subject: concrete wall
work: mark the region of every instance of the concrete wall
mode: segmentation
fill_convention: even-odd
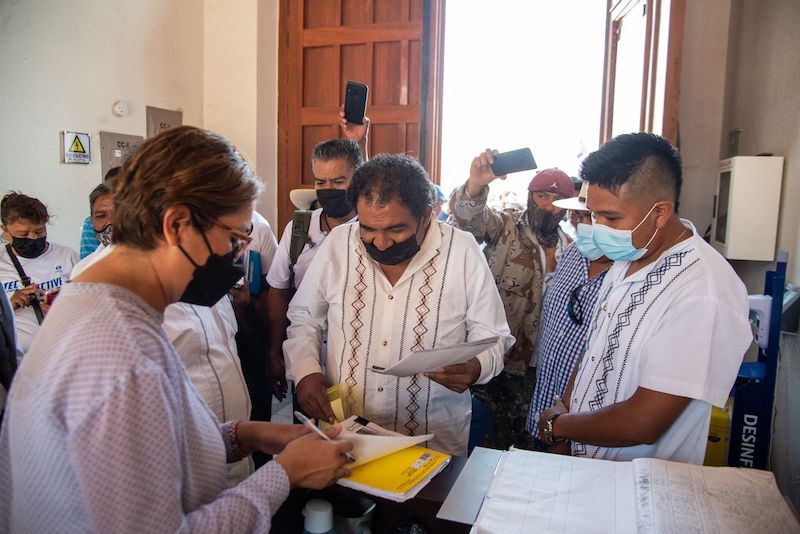
[[[734,0],[732,4],[723,132],[736,128],[741,129],[740,154],[747,155],[769,152],[785,157],[778,235],[778,248],[789,251],[787,279],[800,283],[800,211],[797,207],[800,196],[800,49],[800,3],[795,0]],[[800,343],[796,335],[782,334],[781,339],[781,360],[777,378],[774,431],[771,463],[781,489],[800,509],[800,382]],[[735,268],[746,284],[750,293],[762,292],[764,271],[773,266],[769,262],[735,262]]]
[[[726,66],[731,0],[695,0],[687,2],[682,60],[679,129],[680,146],[683,163],[684,182],[682,191],[680,212],[681,216],[690,219],[702,235],[711,222],[716,173],[719,159],[718,154],[723,131],[724,96],[726,79]]]
[[[203,3],[195,0],[139,0],[135,2],[113,2],[93,0],[55,2],[44,0],[0,0],[0,116],[4,125],[0,132],[0,145],[7,151],[0,179],[0,192],[15,189],[41,199],[55,216],[48,232],[51,240],[78,249],[80,224],[88,214],[88,194],[101,179],[99,141],[99,130],[145,135],[145,105],[183,110],[185,124],[203,125]],[[92,136],[92,162],[87,165],[67,165],[60,163],[60,130],[88,131]],[[129,116],[117,117],[112,114],[112,104],[118,100],[127,100],[131,106]]]
[[[800,283],[800,212],[796,208],[800,195],[800,94],[797,90],[800,85],[800,3],[794,0],[768,0],[761,2],[735,0],[732,11],[723,132],[737,128],[742,130],[740,141],[740,155],[749,155],[768,152],[785,157],[778,237],[778,248],[789,251],[788,279]],[[763,272],[772,264],[757,262],[736,262],[736,268],[751,292],[762,291]]]

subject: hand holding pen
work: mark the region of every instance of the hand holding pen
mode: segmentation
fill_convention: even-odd
[[[318,435],[325,440],[330,441],[334,440],[321,430],[308,418],[304,415],[298,411],[294,411],[294,416],[305,426],[310,429]],[[344,455],[348,462],[349,463],[354,463],[357,459],[350,453],[345,451]]]

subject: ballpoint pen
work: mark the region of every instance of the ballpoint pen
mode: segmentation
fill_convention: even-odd
[[[313,431],[325,440],[330,441],[334,441],[334,440],[312,423],[313,422],[304,415],[298,411],[293,411],[294,415],[303,425],[307,427]],[[350,453],[345,451],[344,455],[348,461],[348,463],[354,463],[357,459]]]

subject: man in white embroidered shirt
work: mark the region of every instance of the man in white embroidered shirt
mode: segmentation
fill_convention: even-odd
[[[288,314],[291,323],[284,346],[288,374],[296,383],[299,402],[310,416],[330,421],[334,418],[324,390],[330,384],[340,384],[346,412],[363,416],[387,428],[410,435],[435,434],[428,446],[455,455],[466,456],[471,410],[469,385],[487,382],[503,369],[503,354],[513,343],[501,302],[490,271],[473,237],[438,221],[432,215],[433,200],[429,181],[423,167],[414,159],[403,155],[380,155],[356,170],[347,194],[356,209],[360,223],[337,227],[328,235],[292,301]],[[499,335],[500,339],[494,346],[469,361],[405,379],[367,371],[373,365],[387,368],[414,351],[458,344]],[[323,332],[328,331],[327,367],[324,376],[318,358]]]
[[[587,204],[594,216],[593,241],[614,262],[600,288],[586,351],[562,400],[556,396],[554,406],[543,412],[539,421],[540,434],[550,443],[570,440],[572,455],[617,460],[649,457],[699,464],[703,461],[708,432],[711,405],[724,406],[744,354],[751,341],[746,290],[728,263],[702,239],[688,220],[678,218],[677,211],[682,178],[679,154],[665,139],[648,133],[618,135],[584,160],[580,176],[590,183]],[[551,447],[565,449],[569,442]]]

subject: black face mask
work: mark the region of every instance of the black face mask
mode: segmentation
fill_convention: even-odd
[[[347,191],[343,189],[320,189],[315,192],[325,214],[334,218],[341,218],[346,216],[352,211],[352,207],[347,198]]]
[[[102,244],[107,247],[111,244],[112,240],[112,226],[110,222],[101,230],[96,232],[96,236],[98,240]]]
[[[194,262],[184,249],[179,245],[180,249],[195,268],[192,279],[189,283],[179,301],[189,304],[210,307],[217,303],[234,285],[244,275],[244,271],[233,264],[235,251],[222,256],[213,252],[204,233],[201,233],[208,249],[211,253],[205,264],[201,266]]]
[[[417,231],[407,239],[399,243],[395,243],[383,251],[379,249],[372,243],[364,242],[364,246],[371,257],[380,264],[387,265],[396,265],[414,256],[420,250],[420,246],[416,239],[416,233],[420,230],[418,225]]]
[[[12,247],[14,248],[18,255],[24,258],[35,258],[40,256],[45,252],[47,245],[47,236],[33,239],[17,237],[12,236]]]

